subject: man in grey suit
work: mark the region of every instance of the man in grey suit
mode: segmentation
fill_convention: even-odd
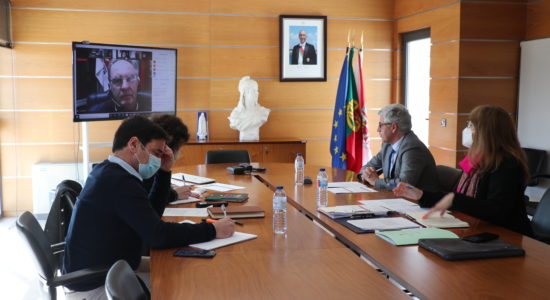
[[[423,190],[437,191],[438,181],[436,167],[433,156],[427,148],[411,130],[411,117],[406,107],[400,104],[393,104],[382,108],[378,114],[380,118],[378,130],[383,142],[380,152],[375,156],[362,168],[361,173],[362,179],[372,185],[377,189],[384,190],[391,190],[400,182],[405,182],[410,184]],[[383,173],[385,178],[378,178]]]

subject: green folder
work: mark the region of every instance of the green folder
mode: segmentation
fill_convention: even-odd
[[[459,238],[457,235],[450,231],[442,229],[436,228],[418,228],[416,229],[407,229],[392,231],[377,231],[375,234],[379,237],[385,240],[390,243],[398,246],[405,245],[413,245],[418,244],[419,239],[442,238]]]

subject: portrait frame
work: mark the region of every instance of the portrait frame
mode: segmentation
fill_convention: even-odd
[[[287,81],[291,82],[302,81],[327,81],[327,16],[280,15],[280,81]]]

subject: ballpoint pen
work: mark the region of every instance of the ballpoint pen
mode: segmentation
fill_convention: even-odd
[[[227,217],[226,209],[224,204],[221,205],[221,210],[223,211],[224,217],[224,218],[228,218]]]
[[[183,174],[181,175],[184,186],[185,186],[185,182],[186,184],[185,180],[185,176]]]
[[[208,218],[207,219],[203,219],[202,218],[203,222],[211,223],[215,223],[218,221],[213,219]],[[244,225],[244,223],[239,221],[233,220],[234,223],[242,226]]]

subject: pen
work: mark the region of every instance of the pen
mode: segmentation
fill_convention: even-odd
[[[203,222],[211,223],[215,223],[218,221],[213,219],[208,218],[207,219],[203,219],[202,218]],[[244,225],[244,223],[239,221],[233,220],[234,223],[242,226]]]
[[[182,180],[185,186],[185,177],[182,173],[181,178],[182,176]]]
[[[227,217],[226,209],[224,204],[221,205],[221,210],[222,210],[224,214],[224,218],[228,218]]]

